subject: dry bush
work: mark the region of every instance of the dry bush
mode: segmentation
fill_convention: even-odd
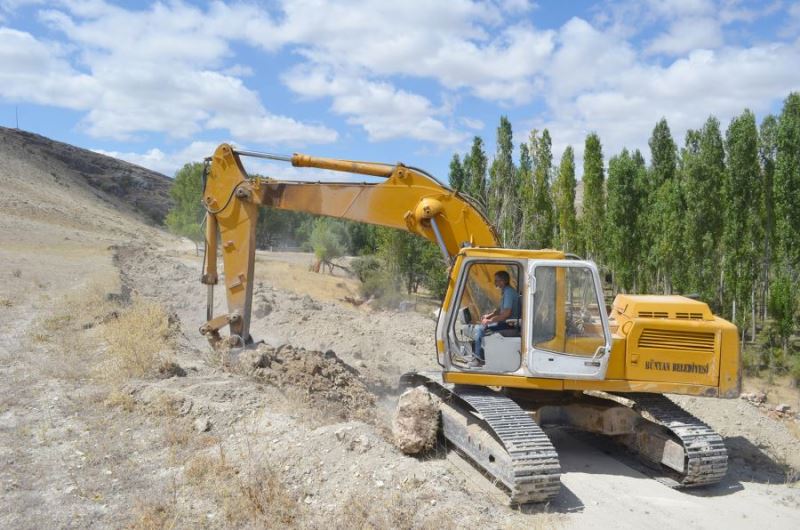
[[[43,316],[30,328],[29,339],[50,354],[47,359],[39,364],[39,369],[48,375],[59,378],[78,379],[85,377],[89,371],[87,365],[95,361],[99,346],[96,335],[92,329],[118,307],[109,294],[114,286],[114,281],[97,279],[77,289],[71,290],[57,302],[51,303],[44,309]]]
[[[387,493],[355,494],[342,505],[338,513],[332,518],[335,522],[332,526],[337,529],[376,530],[387,528],[410,529],[412,528],[438,530],[442,528],[455,528],[456,524],[452,517],[443,511],[421,514],[423,508],[427,508],[427,504],[417,499],[412,493],[386,492]]]
[[[136,407],[136,401],[132,395],[119,389],[113,389],[107,396],[104,402],[105,405],[111,407],[118,407],[127,412],[133,412]]]
[[[130,378],[154,375],[165,362],[171,362],[170,357],[174,346],[168,314],[160,304],[136,298],[129,308],[120,314],[117,318],[106,323],[101,333],[107,344],[107,357],[99,372],[102,377],[113,382],[121,382]]]
[[[192,437],[193,429],[191,422],[184,418],[181,418],[169,421],[166,421],[163,426],[163,435],[165,443],[171,447],[183,447],[187,446]]]
[[[175,527],[177,516],[177,511],[174,504],[168,504],[164,502],[152,502],[148,503],[139,503],[134,512],[133,521],[126,527],[131,530],[157,530],[170,529]]]
[[[299,526],[303,516],[302,509],[297,498],[283,482],[278,472],[260,463],[252,465],[248,470],[241,470],[226,461],[224,453],[220,447],[219,455],[199,454],[188,462],[184,470],[184,478],[186,483],[206,491],[214,496],[215,503],[221,508],[227,523],[234,527],[254,527],[277,528]]]

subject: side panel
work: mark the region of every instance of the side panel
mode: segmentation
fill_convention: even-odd
[[[627,377],[634,380],[692,384],[718,387],[720,367],[721,330],[711,322],[701,321],[679,321],[663,319],[634,319],[627,337]]]

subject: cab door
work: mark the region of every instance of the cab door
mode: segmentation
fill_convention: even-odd
[[[611,336],[603,301],[601,281],[596,267],[592,262],[565,260],[534,260],[529,262],[527,274],[528,281],[527,302],[524,306],[527,336],[528,368],[534,377],[601,380],[605,378],[610,356]]]

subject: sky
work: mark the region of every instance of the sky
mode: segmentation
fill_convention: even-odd
[[[334,0],[125,2],[101,0],[0,0],[0,125],[19,128],[120,158],[172,176],[186,162],[203,160],[223,141],[244,149],[286,154],[297,152],[348,159],[403,163],[425,169],[445,182],[452,154],[467,152],[475,135],[483,137],[490,160],[496,151],[495,138],[500,116],[508,116],[514,131],[515,155],[532,130],[550,130],[556,164],[567,145],[574,147],[580,174],[584,139],[589,132],[599,133],[606,161],[626,147],[648,154],[647,141],[658,119],[666,118],[679,147],[688,129],[699,129],[711,113],[721,121],[723,133],[731,119],[749,107],[759,120],[770,113],[779,113],[785,96],[800,89],[800,1],[691,0],[527,1],[418,0],[357,2]],[[289,166],[246,160],[248,170],[280,178],[301,178],[306,174]]]

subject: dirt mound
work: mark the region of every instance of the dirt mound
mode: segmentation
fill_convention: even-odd
[[[439,422],[439,412],[437,400],[428,390],[420,386],[406,391],[401,395],[392,424],[392,430],[395,444],[404,454],[417,454],[429,450],[435,445]]]
[[[238,368],[266,382],[284,390],[296,392],[306,403],[328,415],[343,419],[355,419],[374,422],[375,412],[374,396],[369,392],[356,371],[337,357],[333,351],[321,352],[286,346],[275,348],[263,344],[254,350],[246,350],[239,355]]]

